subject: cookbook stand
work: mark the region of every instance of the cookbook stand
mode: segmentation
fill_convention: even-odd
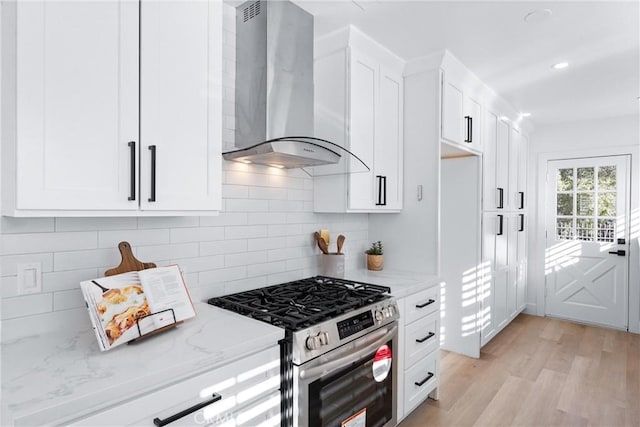
[[[175,328],[184,321],[177,321],[173,309],[168,309],[142,316],[136,318],[136,324],[138,331],[139,337],[131,340],[127,343],[130,344],[135,343],[167,330]],[[132,252],[130,244],[125,241],[123,241],[118,244],[118,248],[122,258],[120,264],[116,267],[109,269],[105,272],[105,276],[110,276],[129,272],[142,270],[157,267],[155,263],[145,263],[138,260]],[[141,334],[141,331],[139,321],[147,317],[159,315],[170,311],[173,317],[173,323],[159,328],[145,334]]]

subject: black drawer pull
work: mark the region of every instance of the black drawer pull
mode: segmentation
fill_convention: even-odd
[[[499,209],[503,209],[504,207],[504,189],[499,187],[497,189],[499,193],[499,200],[497,208]]]
[[[418,343],[422,343],[426,341],[436,335],[435,334],[434,332],[429,332],[429,334],[425,337],[420,339],[416,339],[417,344]]]
[[[525,220],[524,218],[524,214],[519,214],[520,224],[520,226],[518,230],[520,232],[524,231],[524,224]]]
[[[425,307],[435,302],[435,300],[431,299],[429,299],[426,303],[422,304],[417,304],[416,307],[420,309]]]
[[[417,386],[420,387],[426,383],[428,381],[435,375],[429,371],[428,374],[426,378],[421,381],[413,383]]]
[[[156,418],[153,419],[153,424],[158,427],[162,427],[201,409],[205,407],[222,399],[221,395],[214,393],[211,399],[200,403],[193,406],[164,419]]]
[[[524,200],[525,194],[524,192],[519,192],[520,198],[520,204],[519,209],[524,209],[525,199]]]
[[[130,148],[130,195],[128,198],[129,201],[135,201],[136,191],[136,156],[135,141],[131,141],[127,143]]]
[[[150,197],[148,198],[148,202],[156,202],[156,146],[151,144],[148,148],[151,152],[151,157],[150,180],[151,188],[150,193]]]
[[[503,235],[503,228],[504,216],[500,214],[498,214],[499,222],[499,230],[497,234],[499,236]]]

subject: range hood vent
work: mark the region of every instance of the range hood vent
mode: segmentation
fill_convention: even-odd
[[[235,150],[223,153],[223,159],[265,165],[281,168],[303,168],[310,176],[329,175],[370,171],[369,167],[347,150],[336,144],[314,136],[313,37],[313,16],[289,1],[250,1],[236,7]]]

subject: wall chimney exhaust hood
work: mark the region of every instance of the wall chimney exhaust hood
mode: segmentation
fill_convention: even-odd
[[[313,37],[313,16],[289,1],[249,1],[240,5],[236,9],[235,150],[223,153],[223,159],[282,168],[303,168],[309,175],[325,175],[360,172],[368,172],[369,168],[357,157],[339,145],[314,136]]]

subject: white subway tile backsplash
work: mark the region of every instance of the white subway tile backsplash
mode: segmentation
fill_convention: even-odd
[[[2,298],[18,296],[19,295],[17,281],[17,276],[10,276],[6,277],[0,277],[0,284],[1,290],[0,294]]]
[[[321,260],[320,255],[316,255],[312,256],[286,260],[286,270],[311,269],[317,269],[320,265]]]
[[[225,210],[229,212],[260,212],[268,210],[268,200],[235,199],[226,199]]]
[[[288,189],[287,192],[287,199],[289,200],[306,201],[312,201],[313,199],[313,193],[312,191],[293,189]]]
[[[264,237],[268,237],[268,227],[265,225],[252,225],[250,226],[229,226],[225,227],[225,239],[255,238]]]
[[[243,225],[247,225],[247,220],[248,214],[244,213],[232,212],[234,213],[226,212],[221,212],[218,216],[204,217],[200,217],[200,226],[222,226]]]
[[[227,282],[224,283],[224,290],[225,294],[227,294],[246,291],[266,286],[267,284],[267,276],[258,276],[255,277]]]
[[[170,239],[171,243],[185,243],[192,242],[215,241],[224,239],[224,227],[209,227],[187,228],[170,229]]]
[[[199,277],[198,281],[200,286],[218,285],[228,281],[242,279],[247,277],[247,266],[236,266],[238,267],[233,267],[207,271],[199,273]]]
[[[2,299],[2,320],[30,316],[52,311],[53,303],[52,293],[39,293]],[[6,325],[3,325],[3,335],[6,328]]]
[[[248,198],[249,191],[247,186],[237,185],[224,184],[222,187],[222,194],[223,198],[227,199],[232,198],[244,199]]]
[[[216,255],[234,253],[238,253],[247,251],[248,244],[246,239],[240,239],[236,240],[228,240],[212,242],[200,242],[200,256]]]
[[[117,248],[120,242],[125,241],[129,243],[132,247],[150,245],[170,244],[170,229],[146,229],[142,230],[102,231],[98,232],[98,248]]]
[[[61,232],[59,233],[32,233],[4,234],[0,243],[0,255],[21,254],[50,252],[70,250],[93,249],[97,247],[97,232]]]
[[[273,212],[261,212],[257,213],[248,213],[248,225],[257,225],[280,224],[286,224],[287,220],[285,213]]]
[[[54,311],[63,310],[69,310],[67,309],[86,307],[85,302],[80,289],[71,290],[56,292],[53,295],[53,307]]]
[[[136,247],[136,257],[143,262],[154,262],[159,265],[162,265],[161,261],[166,260],[197,257],[199,254],[199,243],[195,242],[193,243],[189,243],[149,246]]]
[[[196,227],[200,225],[200,221],[199,217],[188,216],[190,217],[138,217],[138,229],[159,229],[168,228],[191,227]]]
[[[54,270],[59,271],[76,270],[80,269],[99,268],[99,275],[102,270],[117,266],[121,260],[121,256],[117,248],[109,248],[107,249],[100,249],[81,251],[58,252],[54,254]]]
[[[248,252],[244,253],[234,254],[225,255],[225,267],[231,267],[245,265],[249,265],[257,263],[263,263],[267,261],[267,255],[266,251],[258,251],[254,252]]]
[[[249,188],[249,198],[254,199],[284,200],[288,199],[287,198],[287,189],[283,188],[271,187],[261,187],[253,186]]]
[[[277,262],[270,262],[266,263],[249,265],[247,268],[247,273],[249,277],[264,276],[269,274],[273,274],[282,272],[286,270],[286,261],[279,261]]]
[[[292,224],[314,224],[318,222],[317,216],[311,212],[287,212],[287,223]]]
[[[213,255],[211,256],[205,256],[193,258],[183,258],[172,261],[173,264],[177,264],[185,274],[197,273],[205,271],[223,268],[225,265],[225,255]]]
[[[54,218],[17,218],[2,216],[0,219],[0,230],[3,234],[20,233],[30,233],[49,232],[53,232],[55,227],[54,222]]]
[[[286,248],[286,238],[282,237],[278,237],[274,238],[269,236],[268,238],[248,239],[248,251],[262,251],[271,249],[282,248]]]
[[[304,207],[303,202],[301,201],[277,200],[268,200],[268,211],[282,212],[303,211]]]
[[[79,289],[80,285],[80,282],[104,276],[104,271],[96,268],[91,268],[87,269],[82,269],[57,272],[44,273],[42,279],[43,292],[52,292],[75,289]]]
[[[1,276],[15,276],[17,273],[17,264],[28,263],[40,263],[42,272],[46,272],[53,271],[54,257],[52,253],[36,253],[36,254],[0,256],[0,270]],[[4,236],[0,237],[4,239]]]
[[[302,224],[292,224],[287,220],[287,224],[281,225],[268,225],[268,234],[270,237],[281,236],[286,236],[297,235],[302,234]]]
[[[106,230],[129,230],[136,229],[138,222],[136,217],[99,217],[77,218],[73,217],[71,218],[55,218],[55,231],[83,231]]]

